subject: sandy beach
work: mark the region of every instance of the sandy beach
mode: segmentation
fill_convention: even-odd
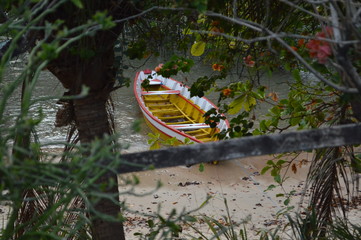
[[[297,173],[288,169],[287,178],[282,190],[279,186],[269,191],[264,191],[272,184],[276,184],[269,172],[261,176],[260,172],[268,160],[274,158],[270,156],[254,157],[221,162],[217,165],[204,164],[204,172],[199,172],[199,164],[189,167],[181,166],[127,174],[119,176],[120,190],[120,200],[125,202],[128,209],[124,214],[127,219],[125,223],[125,230],[127,239],[140,239],[133,233],[150,233],[147,222],[150,218],[157,222],[152,216],[159,214],[167,218],[172,210],[176,209],[177,213],[184,211],[190,211],[198,208],[210,197],[209,201],[200,209],[190,214],[200,219],[191,225],[207,236],[211,236],[212,232],[205,222],[201,220],[203,215],[210,217],[227,226],[223,216],[227,215],[225,203],[226,198],[229,212],[237,233],[245,226],[247,230],[248,239],[260,239],[258,234],[260,231],[273,229],[286,223],[285,218],[281,216],[277,218],[277,214],[285,209],[284,201],[286,197],[277,197],[276,195],[282,193],[288,193],[293,190],[295,191],[288,206],[295,206],[295,211],[302,212],[307,203],[299,204],[303,195],[307,196],[307,192],[304,191],[305,181],[312,156],[312,153],[303,153],[294,161],[297,165]],[[200,236],[188,225],[182,224],[182,234],[177,239],[189,239]],[[349,219],[355,223],[360,223],[361,211],[355,207],[349,211]],[[9,207],[0,204],[0,226],[4,224],[8,215]],[[138,177],[141,182],[131,190],[131,186],[124,186],[124,179]],[[281,239],[291,239],[285,233]],[[156,189],[159,182],[163,183],[160,188]]]
[[[299,166],[296,173],[289,170],[287,174],[288,178],[284,186],[284,191],[279,187],[269,191],[265,191],[269,185],[276,184],[270,174],[260,175],[261,170],[265,166],[267,161],[273,158],[272,156],[262,156],[221,162],[217,165],[206,164],[203,172],[199,171],[198,164],[191,167],[177,167],[137,173],[134,174],[140,179],[140,184],[135,187],[135,194],[142,194],[151,193],[141,197],[124,195],[119,198],[125,201],[127,207],[137,214],[127,213],[128,222],[124,225],[128,239],[138,239],[133,234],[137,232],[147,233],[147,220],[151,218],[143,215],[160,213],[167,218],[172,209],[176,209],[178,213],[185,209],[189,211],[200,207],[209,195],[211,198],[206,206],[191,214],[199,217],[203,215],[213,218],[222,222],[222,217],[227,215],[225,203],[226,198],[232,221],[237,225],[247,220],[246,228],[250,236],[257,240],[256,233],[265,229],[271,229],[283,224],[285,219],[281,217],[277,219],[277,213],[287,207],[283,204],[285,197],[276,197],[277,194],[290,192],[295,189],[295,194],[291,198],[290,204],[297,209],[303,192],[309,164]],[[188,226],[183,226],[182,239],[191,239],[189,235],[195,232]],[[200,221],[194,225],[206,234],[212,233],[205,223]],[[311,160],[313,154],[302,153],[295,162],[303,161],[303,163]],[[161,188],[153,192],[159,181],[163,184]],[[120,187],[122,192],[130,189],[126,187]],[[244,225],[239,225],[236,232]],[[131,177],[132,173],[125,176]]]

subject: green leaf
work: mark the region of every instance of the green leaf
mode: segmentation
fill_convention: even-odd
[[[231,114],[235,114],[239,112],[242,108],[244,103],[245,97],[245,95],[241,95],[229,104],[229,108],[228,113]]]
[[[150,146],[150,150],[155,150],[160,149],[160,145],[158,141],[156,141]]]
[[[266,131],[268,128],[267,123],[266,125],[266,120],[262,120],[260,123],[260,128],[262,131]]]
[[[284,66],[284,67],[286,71],[290,71],[291,70],[291,66],[290,63],[286,63]]]
[[[256,99],[253,97],[249,95],[246,97],[246,101],[244,103],[244,108],[248,113],[251,110],[252,106],[256,105]]]
[[[136,185],[138,185],[140,182],[139,178],[135,175],[131,176],[133,177],[133,183]]]
[[[289,102],[289,100],[287,99],[281,99],[279,103],[283,105],[287,105]]]
[[[132,124],[132,127],[131,127],[133,131],[138,133],[139,132],[141,131],[141,124],[142,126],[143,119],[139,119],[135,120]]]
[[[292,72],[292,75],[294,79],[298,82],[302,82],[301,81],[300,71],[298,69],[294,69]]]
[[[361,157],[360,159],[359,155],[355,156],[355,157],[351,159],[351,166],[353,170],[357,173],[361,173]]]
[[[274,176],[274,180],[278,183],[281,184],[282,180],[281,181],[281,177],[278,173],[278,175]]]
[[[281,159],[277,161],[276,165],[281,165],[287,162],[287,161]]]
[[[195,8],[200,12],[205,12],[207,9],[207,0],[195,0],[191,1],[191,7]]]
[[[261,171],[261,173],[262,175],[266,173],[271,167],[272,166],[268,166],[264,167]]]
[[[190,222],[197,222],[197,218],[194,217],[189,215],[186,215],[184,218],[185,221],[189,223]]]
[[[293,117],[295,118],[291,118],[289,122],[290,122],[291,126],[295,126],[299,124],[300,123],[302,119],[298,117]]]
[[[288,205],[290,202],[290,198],[288,198],[284,201],[284,205],[287,206],[288,206]]]
[[[188,28],[184,29],[182,32],[182,34],[187,35],[191,35],[192,34],[192,30]]]
[[[276,167],[274,167],[271,171],[271,176],[276,177],[278,174],[279,176],[279,169]]]
[[[200,205],[200,208],[202,208],[207,204],[208,204],[210,199],[213,197],[209,195],[207,195],[207,199]]]
[[[154,221],[150,219],[150,220],[147,221],[149,228],[153,228],[155,226]]]
[[[81,0],[71,0],[74,5],[81,9],[85,8],[84,7]]]
[[[264,190],[264,192],[267,191],[271,190],[277,187],[273,184],[271,184],[271,186],[270,184],[266,190]]]
[[[200,163],[199,167],[199,171],[202,172],[204,171],[204,164],[202,163]]]
[[[262,132],[258,129],[255,129],[252,133],[252,135],[257,136],[257,135],[261,135],[264,133]]]
[[[202,41],[198,41],[200,42],[196,42],[192,45],[191,50],[191,54],[194,56],[200,56],[204,53],[205,49],[206,43]]]
[[[269,165],[275,166],[273,165],[275,165],[273,161],[274,160],[268,160],[266,164]]]
[[[276,197],[284,197],[284,194],[280,193],[281,194],[276,194]]]
[[[185,138],[184,140],[184,144],[186,145],[190,145],[195,143],[193,142],[189,139],[189,138]]]

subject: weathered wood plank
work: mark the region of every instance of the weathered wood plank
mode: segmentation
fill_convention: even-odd
[[[115,172],[122,173],[145,170],[144,166],[153,166],[156,168],[170,167],[182,165],[190,165],[208,161],[221,161],[247,157],[307,150],[348,145],[361,144],[361,124],[350,124],[346,125],[341,125],[328,128],[288,132],[286,133],[247,137],[208,143],[190,145],[164,149],[149,151],[126,154],[122,155],[122,160],[130,164],[123,163]]]

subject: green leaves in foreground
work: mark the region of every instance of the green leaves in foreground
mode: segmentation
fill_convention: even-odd
[[[71,0],[72,3],[79,8],[82,9],[84,8],[83,4],[81,0]]]
[[[194,63],[195,62],[191,59],[186,58],[184,57],[180,57],[175,55],[173,56],[172,56],[168,62],[164,63],[160,69],[155,71],[159,74],[165,77],[169,77],[175,75],[179,72],[189,72],[192,67],[193,67]]]
[[[281,170],[284,164],[288,162],[286,161],[281,159],[276,162],[275,162],[272,160],[267,161],[266,166],[261,170],[261,174],[265,174],[268,170],[271,170],[271,176],[273,176],[275,181],[279,184],[282,185],[282,182],[285,180],[281,178]]]
[[[231,114],[236,114],[243,110],[248,112],[252,110],[255,106],[257,104],[257,100],[263,100],[265,95],[264,91],[264,87],[259,87],[258,89],[254,90],[253,89],[253,84],[249,81],[245,81],[247,82],[240,82],[230,85],[229,88],[234,95],[235,96],[240,95],[234,99],[229,105],[228,113]]]
[[[242,110],[243,109],[248,112],[256,105],[256,99],[250,95],[246,94],[242,94],[241,96],[237,97],[234,101],[230,103],[228,113],[231,114],[236,114]]]
[[[360,174],[361,172],[361,154],[357,154],[357,155],[351,157],[351,166],[353,170],[354,172],[355,170],[355,172]]]

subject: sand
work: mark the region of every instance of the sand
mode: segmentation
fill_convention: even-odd
[[[125,228],[128,239],[137,239],[133,234],[137,232],[148,233],[147,221],[150,217],[141,215],[160,213],[166,217],[170,214],[172,209],[176,209],[179,214],[184,208],[188,211],[200,207],[206,200],[208,196],[212,197],[205,206],[191,215],[198,216],[206,215],[224,223],[222,217],[227,215],[225,203],[226,198],[231,218],[238,225],[248,219],[246,227],[250,235],[257,239],[256,234],[261,230],[274,228],[281,225],[286,221],[283,217],[276,219],[277,214],[287,207],[283,204],[285,197],[276,197],[277,194],[289,192],[295,190],[294,196],[292,196],[289,206],[293,205],[297,208],[304,190],[304,186],[308,168],[308,164],[299,165],[296,173],[289,170],[287,176],[289,177],[282,188],[278,187],[270,191],[265,191],[271,184],[275,184],[271,174],[259,175],[268,160],[273,159],[272,155],[221,162],[217,165],[206,164],[203,172],[199,172],[199,166],[195,165],[189,168],[185,167],[178,167],[161,169],[134,174],[140,179],[140,184],[135,187],[135,194],[142,194],[151,193],[141,197],[125,195],[121,195],[120,199],[126,201],[126,206],[137,214],[127,213],[128,221]],[[195,232],[184,224],[181,239],[190,239],[189,235]],[[211,234],[210,230],[205,223],[200,221],[194,225],[206,234]],[[303,153],[295,162],[299,163],[302,159],[304,164],[311,160],[312,154]],[[153,192],[160,180],[162,187]],[[127,191],[130,187],[120,187],[121,191]],[[242,224],[236,228],[238,232]],[[127,174],[130,178],[133,174]]]
[[[133,233],[141,233],[145,234],[150,232],[146,222],[158,213],[167,218],[174,208],[178,214],[183,211],[190,211],[198,208],[210,197],[209,201],[200,209],[190,214],[199,220],[191,225],[211,237],[211,231],[205,222],[201,220],[203,215],[210,217],[225,225],[226,221],[222,217],[227,215],[225,200],[227,201],[229,213],[238,233],[241,228],[246,227],[249,239],[260,239],[257,235],[260,231],[267,231],[286,224],[286,220],[283,216],[277,217],[279,212],[284,211],[286,206],[284,205],[285,197],[277,197],[276,194],[284,194],[294,190],[289,206],[295,206],[296,212],[303,212],[303,206],[307,206],[307,202],[299,205],[303,195],[307,195],[307,191],[304,191],[305,181],[312,156],[312,153],[302,153],[295,161],[297,168],[296,174],[290,168],[286,174],[288,178],[283,185],[283,189],[279,186],[272,190],[265,191],[271,184],[275,184],[272,176],[268,173],[264,175],[259,174],[267,161],[274,158],[270,156],[255,157],[222,162],[217,165],[204,164],[204,172],[199,172],[199,165],[188,167],[181,166],[127,174],[119,176],[120,188],[120,200],[125,202],[128,209],[124,214],[127,219],[125,223],[125,229],[127,240],[140,238]],[[189,225],[182,224],[182,232],[178,239],[192,239],[191,236],[200,237]],[[349,218],[356,223],[360,223],[361,213],[358,208],[354,208],[349,213]],[[9,208],[4,205],[0,205],[0,227],[5,223]],[[141,182],[132,190],[131,186],[123,184],[125,179],[132,179],[135,175]],[[291,239],[285,232],[281,239]],[[158,182],[162,182],[162,186],[156,190]]]

